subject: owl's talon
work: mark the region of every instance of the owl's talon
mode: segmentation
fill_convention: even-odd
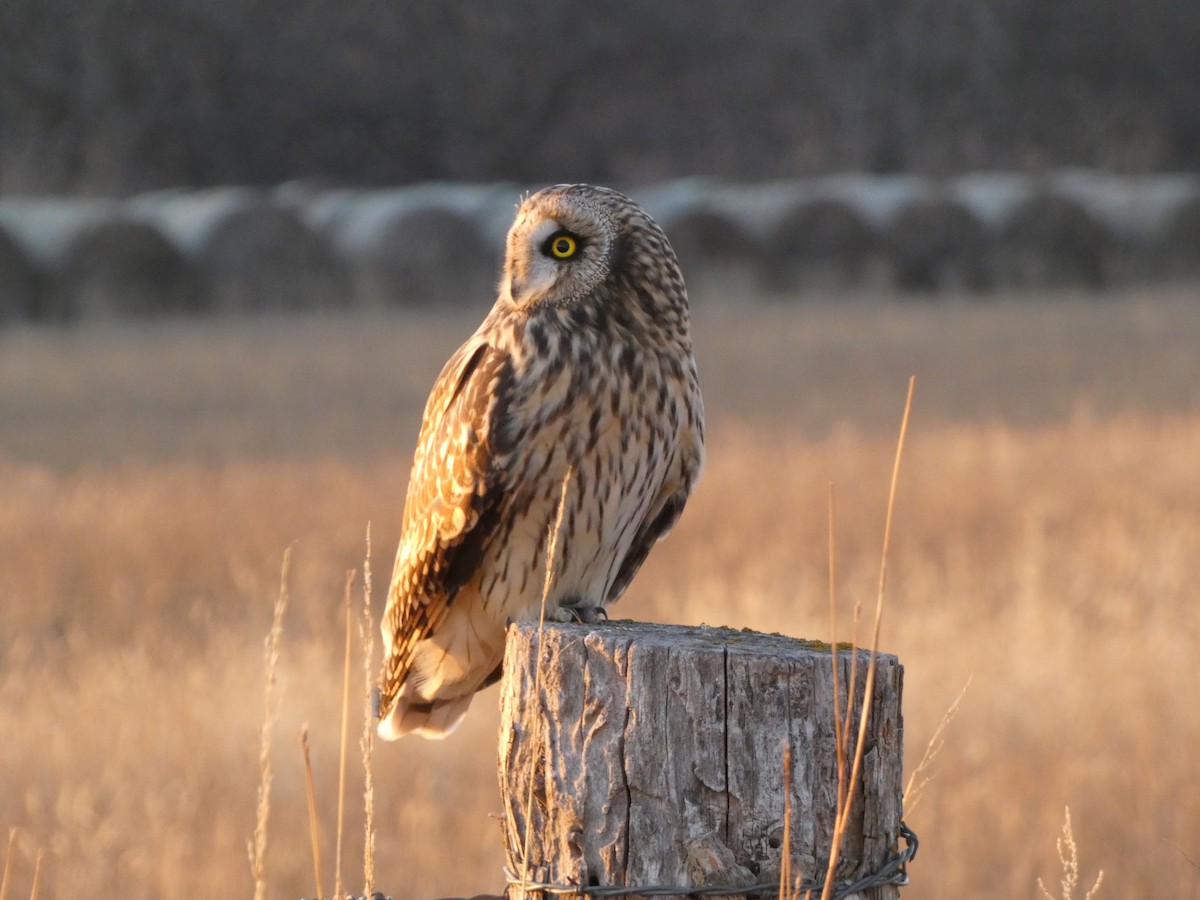
[[[580,601],[573,603],[569,602],[562,605],[555,611],[554,618],[558,621],[566,623],[585,624],[594,624],[608,620],[608,614],[604,607]]]
[[[560,606],[546,613],[546,619],[556,622],[565,624],[580,622],[574,607]]]

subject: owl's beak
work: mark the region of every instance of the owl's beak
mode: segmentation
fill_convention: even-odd
[[[519,303],[524,293],[524,282],[520,279],[516,277],[511,277],[508,281],[508,292],[510,297],[515,303]]]
[[[526,273],[511,272],[507,280],[507,286],[510,299],[517,306],[523,306],[544,296],[554,287],[556,274],[550,266],[540,268],[534,267]]]

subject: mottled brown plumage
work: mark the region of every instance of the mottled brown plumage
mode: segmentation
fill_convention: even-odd
[[[475,692],[498,678],[508,621],[538,617],[549,539],[565,476],[569,472],[546,615],[594,620],[599,608],[620,598],[652,547],[675,523],[703,465],[703,410],[691,344],[686,290],[673,252],[661,229],[632,201],[613,190],[585,185],[562,185],[543,190],[521,202],[510,233],[498,301],[477,331],[449,360],[434,386],[425,411],[406,499],[402,534],[383,622],[385,660],[380,693],[381,736],[391,739],[413,732],[440,738],[458,724]]]

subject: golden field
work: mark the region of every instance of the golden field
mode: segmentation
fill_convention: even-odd
[[[842,622],[855,602],[874,605],[887,488],[908,375],[919,379],[896,511],[882,646],[906,663],[906,759],[914,767],[950,704],[970,681],[927,785],[906,820],[922,839],[905,896],[931,898],[1036,896],[1039,875],[1053,892],[1061,877],[1055,842],[1070,805],[1085,889],[1103,868],[1102,898],[1200,897],[1200,686],[1200,290],[1191,287],[1084,297],[1066,295],[909,303],[891,297],[723,308],[702,295],[694,322],[710,427],[709,471],[675,532],[656,551],[614,614],[657,621],[722,624],[828,639],[826,496],[835,484]],[[250,896],[247,842],[254,830],[266,636],[285,548],[292,546],[267,862],[271,898],[314,895],[298,731],[310,726],[328,893],[332,885],[345,571],[363,566],[367,522],[372,524],[375,611],[381,608],[422,401],[443,360],[484,313],[467,313],[148,324],[0,333],[0,828],[19,827],[10,891],[27,897],[38,847],[47,849],[39,897],[163,898]],[[495,765],[496,690],[479,695],[464,726],[445,742],[375,746],[376,886],[399,899],[499,891],[503,883]],[[352,764],[344,866],[347,889],[362,892],[362,773]]]

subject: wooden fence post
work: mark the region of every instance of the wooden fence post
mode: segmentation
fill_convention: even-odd
[[[784,834],[784,744],[791,744],[791,854],[793,878],[822,882],[827,866],[838,792],[831,657],[829,645],[724,628],[666,626],[616,621],[590,625],[546,624],[539,643],[538,624],[515,624],[509,630],[502,687],[499,763],[510,879],[573,886],[732,886],[778,883]],[[901,814],[902,734],[902,668],[895,656],[879,655],[861,776],[855,790],[836,880],[844,884],[872,874],[896,857]],[[851,743],[856,740],[868,655],[860,650]],[[842,649],[838,657],[842,709],[851,666],[851,652]],[[899,897],[896,885],[865,889],[851,896],[877,900]],[[509,897],[521,896],[521,888],[512,885]]]

